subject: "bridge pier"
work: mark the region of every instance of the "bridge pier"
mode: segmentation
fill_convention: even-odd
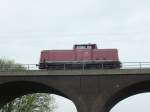
[[[104,106],[105,101],[104,100],[100,94],[98,97],[94,96],[95,97],[91,96],[85,95],[87,96],[79,96],[78,99],[77,97],[75,102],[74,100],[77,109],[78,111],[76,112],[108,112],[110,111],[106,111],[105,107]]]

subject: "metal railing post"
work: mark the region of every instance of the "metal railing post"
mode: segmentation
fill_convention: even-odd
[[[139,62],[140,71],[142,68],[142,64],[143,63]]]
[[[27,67],[28,71],[30,68],[29,67],[29,63],[27,66],[28,68]]]
[[[66,64],[64,64],[64,72],[66,69]]]
[[[82,63],[82,69],[84,72],[85,66],[84,68],[84,63]]]
[[[102,62],[102,69],[104,69],[104,64]]]

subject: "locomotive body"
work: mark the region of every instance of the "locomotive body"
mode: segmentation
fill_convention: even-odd
[[[96,44],[80,44],[78,45],[74,45],[73,50],[44,50],[41,52],[39,68],[42,69],[80,69],[82,68],[87,69],[104,68],[120,68],[121,66],[121,64],[118,57],[118,50],[116,49],[98,49]]]

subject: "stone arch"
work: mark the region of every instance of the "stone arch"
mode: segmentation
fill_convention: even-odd
[[[11,81],[13,82],[9,81],[11,82],[5,82],[7,83],[0,84],[0,106],[4,105],[9,102],[18,97],[29,94],[38,93],[47,93],[54,94],[64,97],[68,99],[71,99],[68,96],[58,89],[56,88],[51,87],[47,85],[41,83],[29,81]]]
[[[123,88],[119,91],[118,91],[111,96],[107,101],[104,107],[104,112],[109,112],[112,108],[113,107],[119,102],[126,98],[127,98],[133,95],[140,94],[138,93],[150,92],[150,80],[146,81],[145,81],[132,84],[127,86],[128,87]]]

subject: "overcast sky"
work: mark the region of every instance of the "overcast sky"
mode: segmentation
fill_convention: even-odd
[[[6,58],[13,59],[17,62],[25,64],[32,63],[38,64],[39,60],[40,51],[44,49],[72,49],[73,44],[80,43],[96,43],[99,48],[119,48],[119,56],[121,61],[150,61],[150,53],[149,49],[150,37],[150,0],[0,0],[0,58]],[[137,109],[136,112],[142,112]],[[121,112],[116,110],[114,112]]]

